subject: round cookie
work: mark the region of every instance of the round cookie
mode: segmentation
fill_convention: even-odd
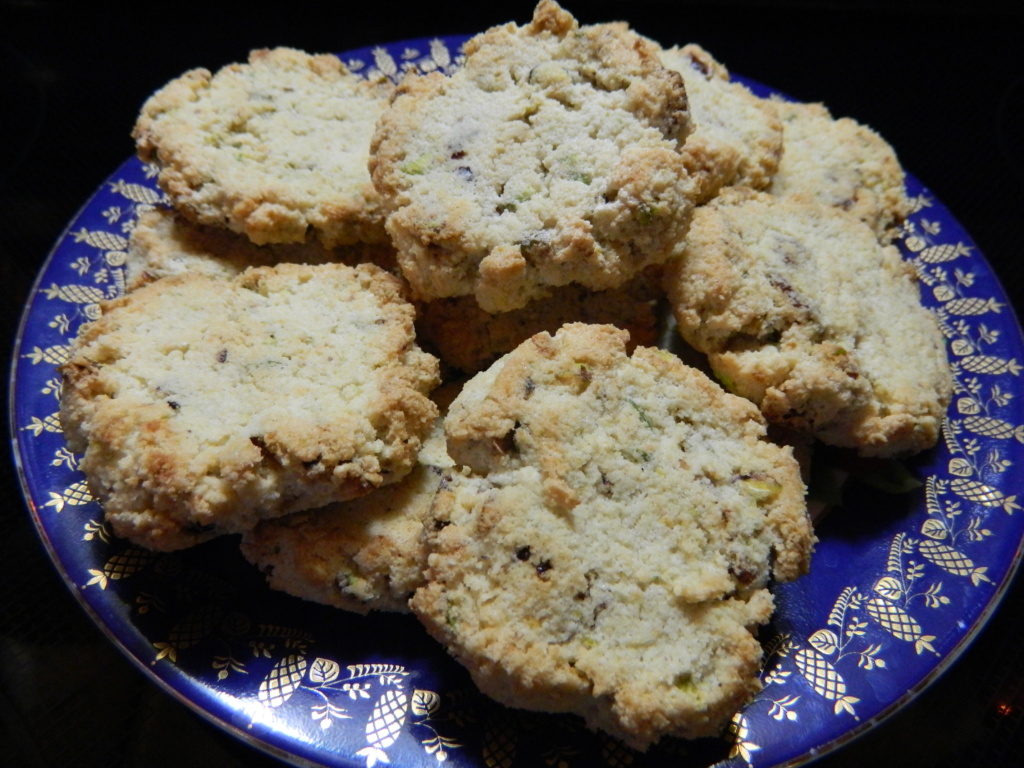
[[[252,51],[246,64],[231,64],[214,73],[197,68],[168,83],[145,101],[133,131],[139,157],[160,167],[158,182],[176,207],[199,223],[223,226],[244,234],[257,244],[295,242],[318,238],[326,247],[359,241],[381,242],[386,239],[380,205],[366,169],[370,137],[394,85],[384,78],[370,83],[349,72],[335,55],[311,55],[291,48]]]
[[[197,273],[224,278],[234,277],[252,266],[272,266],[279,263],[318,264],[336,262],[353,266],[360,263],[373,263],[389,271],[397,270],[392,247],[384,243],[375,244],[359,243],[327,249],[317,242],[290,244],[256,245],[243,236],[222,228],[195,224],[173,210],[157,207],[140,213],[130,236],[125,263],[125,290],[131,291],[154,280],[176,274]]]
[[[63,371],[60,417],[70,450],[83,453],[80,466],[116,534],[155,550],[179,549],[223,533],[248,530],[259,520],[354,497],[403,477],[413,467],[420,444],[438,412],[426,395],[438,382],[437,359],[418,350],[413,339],[413,312],[397,279],[373,265],[288,265],[252,269],[231,280],[191,274],[164,278],[104,305],[101,318],[81,327]]]
[[[301,598],[364,614],[372,610],[407,612],[409,597],[423,582],[427,556],[422,527],[445,475],[453,464],[446,452],[442,422],[439,418],[420,452],[417,465],[404,479],[353,500],[265,521],[243,535],[240,546],[244,556],[266,574],[269,587]]]
[[[731,395],[669,353],[645,347],[626,354],[626,333],[611,326],[572,324],[553,335],[539,333],[467,383],[444,421],[451,457],[466,467],[439,493],[426,528],[430,550],[426,583],[409,603],[426,627],[470,672],[481,691],[510,706],[580,714],[589,724],[644,750],[663,736],[696,737],[721,733],[733,713],[757,690],[761,648],[754,634],[774,609],[768,579],[794,579],[807,568],[814,537],[804,503],[804,487],[791,451],[765,441],[765,422],[750,402]]]
[[[386,227],[398,251],[399,264],[417,299],[427,300],[473,294],[483,310],[493,313],[521,308],[553,287],[576,282],[596,291],[620,286],[649,265],[666,261],[685,232],[697,188],[680,148],[690,128],[686,97],[680,75],[659,65],[655,48],[622,24],[583,26],[551,0],[541,0],[529,25],[510,24],[489,30],[466,43],[464,66],[450,76],[409,74],[401,83],[372,140],[370,166],[373,181],[387,208]]]
[[[880,244],[869,227],[847,213],[816,203],[736,189],[727,191],[697,212],[682,256],[666,273],[666,287],[682,337],[708,356],[709,364],[727,388],[757,403],[768,420],[812,435],[829,444],[856,449],[865,456],[909,455],[935,444],[951,394],[952,381],[941,332],[934,316],[922,305],[913,272],[894,246]]]
[[[783,156],[769,191],[778,196],[805,199],[843,210],[860,219],[870,226],[882,242],[891,242],[912,207],[905,190],[904,172],[892,147],[876,132],[850,118],[834,118],[824,105],[815,103],[805,104],[774,99],[769,101],[783,125]]]
[[[747,186],[757,189],[765,189],[771,184],[783,154],[783,127],[771,104],[755,95],[741,83],[731,81],[728,70],[699,45],[690,44],[658,51],[662,64],[680,73],[684,81],[695,131],[687,139],[683,151],[693,157],[701,183],[700,203],[706,202],[724,186]]]

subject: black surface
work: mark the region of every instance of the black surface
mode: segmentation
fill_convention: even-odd
[[[825,101],[835,114],[851,116],[874,127],[896,147],[904,164],[952,210],[994,267],[1018,312],[1024,304],[1024,273],[1019,255],[1024,176],[1021,121],[1024,114],[1024,17],[995,3],[972,1],[969,10],[953,3],[607,2],[565,2],[584,23],[626,18],[640,31],[666,44],[698,41],[734,71],[757,79],[800,99]],[[532,2],[375,4],[360,12],[353,3],[209,4],[73,4],[0,2],[0,249],[3,339],[8,350],[32,281],[52,245],[81,204],[133,149],[128,133],[147,94],[186,69],[243,60],[251,48],[290,45],[314,52],[336,51],[411,37],[471,33],[507,20],[526,21]],[[31,526],[11,462],[5,456],[0,514],[0,764],[15,766],[267,766],[277,762],[225,734],[161,692],[124,660],[85,616],[49,562]],[[1024,599],[1019,578],[992,621],[958,663],[910,706],[859,740],[817,762],[821,766],[899,765],[911,768],[1019,766],[1024,752]]]

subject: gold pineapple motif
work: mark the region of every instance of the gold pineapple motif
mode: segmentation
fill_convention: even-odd
[[[959,298],[951,300],[943,305],[943,309],[950,314],[961,316],[976,316],[990,313],[1000,313],[1004,305],[993,298],[984,299],[976,297],[970,298]]]
[[[1020,507],[1015,503],[1016,496],[1007,496],[998,489],[980,482],[968,478],[958,477],[951,481],[949,490],[965,499],[976,502],[989,507],[1001,507],[1009,513]]]
[[[138,204],[155,205],[163,201],[163,195],[155,189],[148,186],[132,183],[127,183],[122,180],[119,180],[111,184],[111,192],[121,195],[131,201]]]
[[[60,366],[67,362],[70,358],[70,349],[68,345],[55,345],[42,349],[35,347],[32,352],[22,355],[27,358],[36,366],[40,363],[44,363],[55,366]]]
[[[373,746],[383,750],[390,746],[396,741],[405,721],[408,696],[405,691],[398,689],[388,689],[381,696],[375,704],[370,720],[366,726],[366,734],[368,742]]]
[[[834,713],[845,711],[856,717],[853,705],[860,700],[846,694],[847,687],[844,679],[831,663],[816,651],[810,648],[801,648],[794,654],[794,661],[798,670],[816,693],[827,700],[834,702]]]
[[[307,659],[303,655],[292,654],[277,661],[268,675],[260,684],[257,695],[260,702],[269,707],[275,708],[284,704],[299,687],[308,664]]]
[[[369,745],[360,750],[356,754],[366,759],[367,768],[371,768],[379,762],[387,764],[390,760],[385,750],[391,746],[399,737],[407,715],[408,694],[400,689],[387,689],[375,703],[371,716],[365,727],[366,738]]]
[[[914,643],[916,653],[920,654],[926,650],[935,652],[930,642],[936,638],[931,635],[924,635],[921,625],[902,608],[880,597],[876,597],[868,600],[865,605],[866,611],[871,618],[894,637],[900,640]]]
[[[948,545],[936,540],[928,540],[922,542],[919,547],[921,554],[929,561],[951,574],[964,577],[969,577],[976,586],[983,582],[991,581],[986,574],[988,568],[976,566],[973,560]]]
[[[47,502],[45,506],[54,508],[56,512],[60,513],[66,506],[79,506],[91,503],[94,499],[88,487],[87,483],[83,481],[79,481],[66,488],[63,493],[59,494],[52,492],[50,493],[51,499]]]
[[[962,422],[965,429],[978,435],[1000,439],[1014,438],[1019,442],[1024,443],[1024,425],[1016,426],[1004,420],[988,416],[973,415],[965,417]]]
[[[517,745],[515,728],[508,715],[502,712],[489,717],[486,723],[483,734],[482,757],[487,768],[511,768],[515,760]],[[609,765],[619,765],[620,763],[609,763]],[[606,749],[602,743],[602,752]],[[613,741],[607,738],[602,741]]]
[[[980,374],[999,375],[1010,373],[1017,376],[1023,368],[1013,359],[1007,361],[1000,357],[989,355],[970,355],[960,359],[959,363],[962,368],[972,373]]]
[[[917,258],[923,262],[929,264],[938,264],[948,262],[956,259],[962,256],[970,256],[972,248],[962,243],[955,244],[945,244],[927,247],[921,250],[917,254]]]
[[[61,286],[54,283],[51,288],[41,290],[48,300],[56,299],[74,304],[92,304],[102,302],[106,297],[106,293],[98,287],[78,284],[72,284]]]
[[[168,643],[180,650],[194,646],[211,634],[221,620],[222,612],[219,607],[208,604],[188,615],[172,628],[168,637]]]
[[[71,234],[76,243],[84,242],[95,248],[108,251],[122,251],[127,247],[128,243],[127,239],[117,234],[100,230],[91,231],[84,229]]]

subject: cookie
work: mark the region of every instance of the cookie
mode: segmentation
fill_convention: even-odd
[[[183,273],[197,273],[224,278],[234,277],[249,267],[270,266],[281,263],[318,264],[337,262],[354,266],[360,263],[373,263],[392,272],[397,269],[393,248],[387,243],[372,244],[360,243],[327,249],[318,243],[256,245],[245,237],[222,228],[195,224],[171,209],[158,207],[140,213],[130,236],[125,262],[125,289],[129,291],[160,278]]]
[[[370,137],[393,87],[385,78],[368,82],[349,72],[335,55],[313,55],[291,48],[252,51],[247,63],[231,64],[213,74],[207,69],[194,69],[165,85],[144,103],[132,134],[141,160],[158,165],[160,185],[176,207],[198,223],[222,226],[246,235],[257,244],[320,240],[326,247],[359,241],[384,242],[383,214],[366,168]]]
[[[265,573],[270,587],[300,598],[364,614],[372,610],[408,612],[408,599],[423,582],[427,556],[422,527],[438,490],[453,461],[447,456],[442,423],[439,418],[420,452],[417,465],[403,480],[347,502],[341,502],[319,509],[263,521],[241,537],[242,554]]]
[[[824,105],[816,103],[805,104],[774,99],[769,101],[783,125],[783,156],[770,188],[771,194],[814,201],[846,211],[869,225],[883,242],[891,242],[911,209],[911,203],[905,191],[905,174],[892,147],[874,130],[850,118],[834,118]]]
[[[386,227],[397,249],[400,267],[418,300],[472,295],[485,312],[511,311],[547,295],[552,287],[575,283],[597,291],[621,286],[649,265],[667,261],[686,229],[697,188],[680,148],[690,128],[683,78],[659,64],[655,48],[622,24],[583,26],[551,0],[542,0],[528,25],[507,24],[476,36],[466,44],[464,65],[449,77],[436,73],[406,76],[372,137],[370,167],[373,181],[387,208]]]
[[[414,344],[413,311],[397,278],[370,264],[357,267],[331,264],[253,268],[230,280],[193,274],[164,278],[104,305],[100,319],[82,326],[64,366],[60,418],[70,449],[83,454],[79,464],[116,535],[155,550],[176,550],[218,535],[251,529],[259,520],[355,497],[401,478],[413,468],[422,441],[438,412],[426,394],[437,384],[438,364]]]
[[[482,370],[532,336],[543,331],[554,333],[567,321],[614,325],[629,331],[631,345],[653,346],[657,342],[660,326],[660,270],[653,270],[631,281],[622,288],[593,292],[575,284],[553,289],[549,299],[535,301],[520,309],[491,315],[483,311],[471,296],[435,300],[421,305],[417,323],[418,338],[445,363],[466,373],[475,373]]]
[[[747,186],[757,189],[767,189],[778,169],[783,150],[783,127],[771,104],[755,95],[741,83],[732,81],[727,68],[698,44],[659,50],[661,64],[680,73],[684,80],[694,127],[693,133],[688,137],[683,151],[694,158],[694,165],[701,181],[700,202],[706,202],[725,186]]]
[[[814,538],[804,503],[804,487],[791,451],[767,442],[763,419],[752,404],[727,392],[668,352],[642,347],[626,355],[627,333],[610,326],[571,324],[554,335],[538,334],[467,383],[444,419],[450,456],[465,467],[438,495],[426,529],[430,550],[426,583],[409,603],[430,632],[467,668],[482,692],[512,707],[580,714],[588,724],[643,750],[664,736],[695,737],[721,733],[731,717],[757,689],[761,648],[754,634],[774,610],[768,579],[791,580],[806,571]]]
[[[935,317],[922,304],[913,272],[894,246],[879,244],[872,229],[847,213],[816,203],[730,189],[697,212],[682,258],[666,272],[666,286],[681,335],[687,342],[708,355],[710,365],[727,388],[757,403],[769,421],[808,433],[828,444],[852,448],[867,456],[900,456],[923,450],[936,442],[951,392],[952,383],[944,342]]]

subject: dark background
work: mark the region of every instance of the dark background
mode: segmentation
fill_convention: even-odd
[[[627,18],[637,30],[665,44],[699,42],[734,72],[750,76],[804,101],[824,100],[836,116],[850,116],[875,128],[896,147],[904,164],[955,214],[993,266],[1019,313],[1024,297],[1019,236],[1024,198],[1024,16],[1000,3],[850,2],[565,1],[564,5],[586,24]],[[0,299],[4,348],[9,351],[23,304],[47,252],[84,201],[133,150],[129,136],[138,108],[150,92],[189,68],[244,60],[251,48],[290,45],[317,53],[415,37],[477,32],[493,24],[530,19],[533,2],[316,3],[238,4],[0,2],[0,7]],[[154,686],[119,655],[73,600],[37,541],[8,455],[0,464],[0,766],[266,766],[278,763],[211,726]],[[875,764],[922,768],[1022,765],[1024,743],[1024,594],[1018,580],[993,619],[964,656],[913,704],[859,740],[815,764],[826,768]]]

